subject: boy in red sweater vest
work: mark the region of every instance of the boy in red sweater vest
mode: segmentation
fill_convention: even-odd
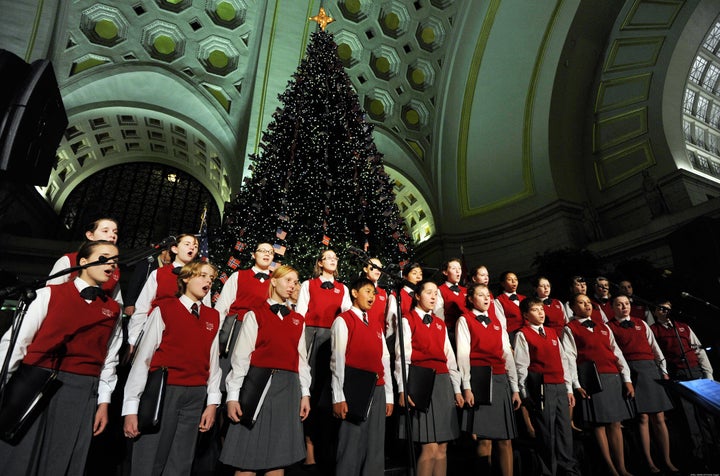
[[[578,474],[577,463],[573,455],[572,434],[569,409],[575,406],[575,400],[572,388],[572,379],[565,354],[558,335],[554,328],[545,326],[545,311],[543,301],[537,298],[530,297],[520,303],[520,309],[527,324],[516,334],[515,349],[515,360],[517,368],[519,388],[530,414],[536,434],[543,475],[555,475],[561,467],[565,475]],[[528,374],[531,372],[542,375],[541,392],[536,388],[528,388]]]
[[[338,442],[336,475],[375,475],[384,473],[384,451],[385,417],[391,416],[393,408],[393,394],[389,366],[389,354],[384,337],[382,322],[371,319],[368,313],[376,300],[376,290],[374,284],[368,278],[359,278],[353,285],[351,291],[353,306],[335,319],[331,328],[331,343],[332,351],[330,364],[332,375],[333,415],[342,420],[339,431]],[[346,367],[375,372],[378,377],[367,419],[356,424],[346,420],[348,406],[344,393],[345,373]]]

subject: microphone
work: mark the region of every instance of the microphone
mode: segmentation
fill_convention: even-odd
[[[710,307],[715,307],[709,302],[685,292],[681,292],[681,296],[684,298],[696,301]]]
[[[116,260],[118,258],[118,254],[114,256],[109,257],[105,256],[100,256],[98,257],[98,261],[100,264],[104,264],[110,261]]]
[[[167,247],[168,245],[175,244],[177,240],[175,236],[171,235],[161,240],[159,243],[155,244],[151,244],[151,247],[155,249],[159,249]]]

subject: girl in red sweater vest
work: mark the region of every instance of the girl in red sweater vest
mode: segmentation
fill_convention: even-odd
[[[108,424],[108,407],[117,379],[115,371],[118,360],[118,351],[122,341],[118,303],[108,298],[101,286],[109,280],[115,271],[118,251],[114,244],[106,241],[89,241],[80,246],[77,257],[78,265],[97,263],[100,258],[108,259],[104,264],[91,266],[82,270],[74,280],[38,290],[36,298],[29,306],[13,349],[8,349],[11,331],[7,332],[0,342],[0,362],[11,351],[9,370],[12,375],[21,365],[57,369],[60,387],[17,445],[0,442],[0,459],[3,463],[3,474],[52,475],[83,474],[92,436],[100,434]]]
[[[418,475],[445,474],[447,469],[447,442],[459,437],[459,426],[455,407],[462,408],[464,401],[460,386],[460,377],[454,352],[451,346],[444,322],[432,313],[437,301],[438,288],[435,283],[427,281],[418,284],[418,293],[413,300],[413,308],[402,318],[406,373],[411,365],[435,369],[436,373],[431,398],[431,402],[427,413],[411,410],[409,423],[402,417],[400,421],[400,435],[405,433],[404,425],[411,424],[413,441],[418,442],[423,446],[417,464]],[[399,404],[403,407],[406,403],[413,407],[414,403],[409,396],[406,401],[401,375],[401,354],[398,347],[396,351],[395,375],[398,382]]]
[[[269,297],[265,302],[246,313],[237,343],[231,356],[232,368],[227,379],[227,415],[234,424],[230,425],[220,457],[221,462],[236,468],[235,476],[249,476],[263,470],[266,476],[283,476],[285,467],[305,458],[305,451],[302,424],[310,412],[310,369],[307,362],[303,316],[290,310],[286,304],[298,281],[297,270],[284,264],[275,270],[270,281]],[[240,405],[240,392],[250,367],[268,368],[273,369],[269,387],[257,418],[251,429],[238,423],[245,410]]]

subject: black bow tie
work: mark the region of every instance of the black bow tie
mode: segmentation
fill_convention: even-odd
[[[408,294],[411,298],[414,298],[415,294],[415,292],[413,291],[409,291]]]
[[[599,303],[604,304],[608,302],[609,300],[609,298],[603,297],[598,297],[597,299]]]
[[[321,284],[321,288],[324,289],[333,289],[334,287],[334,286],[333,282],[327,281],[326,281]]]
[[[544,305],[550,306],[552,302],[552,299],[548,297],[549,298],[544,299],[543,302]]]
[[[479,314],[481,315],[476,315],[476,318],[478,322],[483,323],[488,326],[491,322],[490,318],[487,315],[483,314]]]
[[[258,279],[259,280],[266,280],[269,278],[269,274],[267,273],[261,272],[257,272],[256,274],[255,272],[254,278]]]
[[[93,286],[89,286],[80,291],[80,295],[83,299],[93,301],[99,296],[103,301],[107,301],[107,296],[105,292],[102,288]]]
[[[274,313],[277,314],[278,312],[284,317],[288,315],[291,312],[286,305],[282,304],[277,304],[277,303],[270,306],[270,310]]]
[[[172,273],[176,275],[180,275],[180,274],[182,267],[183,266],[176,266],[178,267],[173,267]]]
[[[628,328],[632,328],[634,327],[634,323],[630,320],[625,320],[620,322],[620,327],[628,329]]]
[[[513,301],[517,301],[519,300],[517,295],[513,293],[514,294],[509,295],[508,298]]]
[[[454,285],[450,285],[449,288],[450,290],[456,293],[459,293],[460,290],[458,285],[456,284],[452,284]]]
[[[590,319],[588,319],[581,323],[584,327],[589,328],[591,329],[595,327],[595,322]]]
[[[423,323],[426,324],[426,325],[431,323],[432,321],[432,315],[430,314],[424,314],[423,319]]]

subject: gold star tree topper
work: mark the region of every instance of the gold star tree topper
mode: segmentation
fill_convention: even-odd
[[[309,17],[309,20],[312,20],[319,24],[324,32],[328,24],[334,22],[334,18],[327,15],[324,7],[320,7],[318,14],[312,17]]]

